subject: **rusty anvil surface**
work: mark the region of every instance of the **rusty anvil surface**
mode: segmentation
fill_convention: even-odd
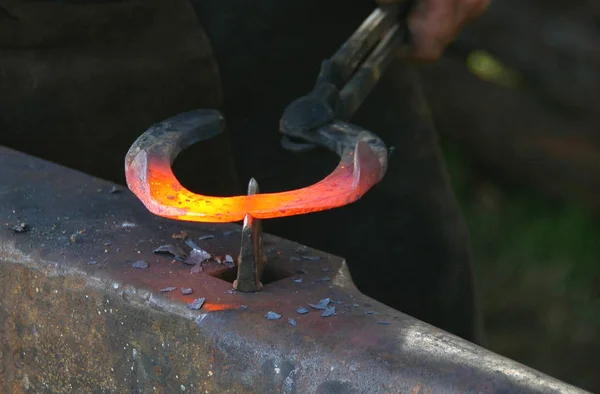
[[[108,193],[113,184],[0,147],[0,366],[0,392],[22,392],[167,393],[172,392],[393,393],[574,393],[580,390],[444,332],[387,307],[359,293],[353,285],[343,260],[276,237],[264,235],[272,277],[260,293],[234,293],[231,283],[209,269],[193,275],[189,266],[151,252],[160,244],[184,244],[171,236],[183,230],[211,254],[238,254],[240,245],[239,226],[175,222],[153,216],[127,191]],[[329,297],[337,312],[328,318],[306,305]],[[207,298],[202,310],[192,310],[186,305],[199,296]],[[10,227],[23,221],[29,225],[28,232],[16,233]],[[150,265],[145,269],[134,269],[131,263],[143,259]],[[279,320],[266,320],[265,314],[271,310],[281,315]],[[192,295],[183,295],[178,289],[192,287]],[[302,306],[311,310],[304,315],[295,311]],[[160,293],[160,289],[177,286],[178,290]],[[215,235],[210,239],[197,241],[203,235]]]

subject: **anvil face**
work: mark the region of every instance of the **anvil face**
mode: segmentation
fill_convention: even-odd
[[[113,184],[0,147],[0,360],[0,391],[5,392],[174,392],[334,392],[367,393],[397,392],[574,393],[582,391],[486,350],[387,307],[361,294],[353,285],[343,259],[265,234],[264,239],[269,261],[261,293],[241,293],[232,290],[233,276],[224,256],[237,254],[240,246],[239,226],[232,224],[184,223],[153,216],[126,188],[113,189]],[[182,238],[185,233],[201,249],[223,259],[198,264],[188,244]],[[165,245],[161,250],[175,251],[178,258],[152,252]]]

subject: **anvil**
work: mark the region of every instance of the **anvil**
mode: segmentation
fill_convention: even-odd
[[[264,288],[258,293],[237,292],[230,288],[235,276],[224,264],[210,263],[200,272],[192,273],[186,259],[192,256],[183,235],[214,256],[232,255],[240,248],[239,225],[179,222],[151,215],[132,193],[121,187],[5,148],[0,148],[0,357],[0,391],[12,393],[26,392],[167,393],[175,392],[354,393],[580,393],[584,391],[487,350],[388,307],[361,294],[353,284],[344,260],[264,233],[264,242],[270,263],[264,276]],[[186,254],[186,258],[152,253],[165,243]]]

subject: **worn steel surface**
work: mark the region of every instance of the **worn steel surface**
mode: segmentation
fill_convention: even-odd
[[[477,393],[561,393],[582,391],[478,347],[389,308],[360,294],[353,286],[343,260],[266,234],[264,238],[269,260],[262,292],[251,294],[232,291],[230,271],[210,262],[200,274],[190,274],[190,266],[152,252],[157,246],[168,243],[188,251],[181,237],[181,230],[212,254],[223,255],[239,251],[238,226],[175,222],[153,216],[125,188],[116,194],[106,182],[0,147],[0,391],[14,393],[26,392],[163,393],[175,392],[392,393],[472,392]],[[200,297],[207,299],[201,310],[191,310],[187,304]],[[329,297],[328,310],[314,309],[306,303],[316,304]],[[143,259],[149,267],[134,269],[132,264]],[[281,318],[267,321],[267,312],[273,312]],[[310,310],[303,315],[295,311],[302,306]],[[181,288],[192,288],[192,294],[183,295]],[[321,316],[335,306],[335,315]]]

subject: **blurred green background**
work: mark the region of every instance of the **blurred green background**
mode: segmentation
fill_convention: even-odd
[[[442,137],[442,144],[453,184],[470,230],[476,263],[478,288],[486,333],[486,347],[560,379],[592,391],[600,391],[600,284],[600,222],[577,203],[553,200],[531,189],[498,179],[486,171],[452,140]]]

